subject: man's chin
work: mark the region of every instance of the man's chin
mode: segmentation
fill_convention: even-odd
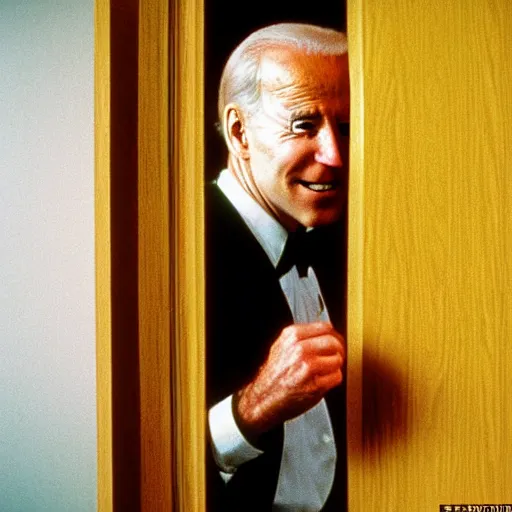
[[[300,223],[307,228],[316,228],[330,225],[335,223],[340,220],[342,215],[342,211],[336,211],[332,212],[323,212],[319,214],[315,215],[308,216],[302,219]]]
[[[313,208],[307,210],[303,209],[287,214],[281,215],[278,219],[281,224],[289,231],[295,231],[300,226],[307,228],[314,228],[331,225],[337,222],[341,217],[343,212],[343,208],[336,207],[336,208],[313,209]]]

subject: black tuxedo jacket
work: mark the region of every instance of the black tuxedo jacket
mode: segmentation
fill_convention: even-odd
[[[266,358],[271,345],[284,327],[294,322],[279,282],[279,278],[273,265],[238,213],[215,184],[208,184],[206,191],[206,334],[207,349],[206,357],[207,405],[208,409],[250,382]],[[265,453],[242,465],[226,485],[221,478],[212,456],[211,447],[207,445],[207,500],[209,512],[222,512],[271,511],[277,484],[283,443],[283,426],[264,435],[259,446]],[[343,223],[318,229],[317,259],[313,263],[332,322],[340,333],[344,333],[344,278],[345,272]],[[325,510],[342,512],[346,508],[345,386],[341,385],[326,396],[336,440],[338,459],[335,481]]]

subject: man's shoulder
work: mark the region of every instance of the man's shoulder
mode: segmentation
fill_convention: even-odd
[[[215,182],[208,182],[205,187],[205,222],[207,242],[209,246],[220,245],[226,248],[226,244],[229,246],[235,243],[251,238],[251,234],[242,218],[236,209]]]
[[[208,229],[213,229],[217,228],[226,229],[230,227],[242,229],[244,225],[242,218],[236,209],[220,188],[215,180],[205,184],[205,222]]]
[[[239,212],[215,182],[206,183],[205,196],[205,216],[206,238],[207,246],[210,250],[215,251],[219,249],[223,252],[229,251],[245,257],[261,257],[267,258],[260,244],[257,240]]]
[[[205,204],[207,220],[213,215],[218,216],[224,213],[229,213],[232,211],[236,211],[218,185],[216,180],[210,181],[205,184]]]

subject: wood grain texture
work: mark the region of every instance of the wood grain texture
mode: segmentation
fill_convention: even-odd
[[[203,203],[204,171],[204,97],[203,0],[178,0],[171,4],[171,142],[172,238],[171,243],[173,258],[172,272],[173,338],[172,368],[173,372],[173,427],[175,447],[174,460],[176,474],[174,509],[181,512],[200,512],[205,510],[205,374],[204,355],[205,351],[204,300],[204,211]]]
[[[95,106],[96,126],[96,214],[98,389],[98,510],[201,511],[205,509],[204,448],[204,315],[203,124],[203,7],[201,3],[187,0],[172,3],[162,0],[147,0],[123,4],[98,0],[96,4]],[[120,86],[127,77],[130,81],[128,95]],[[128,57],[124,58],[123,43],[129,43]]]
[[[347,455],[349,461],[358,461],[362,444],[362,427],[363,341],[364,337],[363,322],[363,313],[364,229],[364,110],[363,35],[363,11],[358,4],[348,1],[347,6],[347,30],[349,49],[349,54],[351,97],[351,135],[349,160],[350,164],[347,257],[347,340],[348,357],[347,374]],[[363,489],[363,472],[356,466],[350,463],[348,479],[348,507],[350,511],[360,509],[360,495],[357,491]]]
[[[97,470],[98,484],[97,501],[98,511],[109,512],[113,510],[112,437],[112,383],[111,366],[112,362],[111,347],[111,284],[110,195],[110,9],[108,0],[95,0],[95,44],[94,57],[95,93],[94,100],[95,136],[95,253],[96,275],[96,340],[97,354],[96,358],[97,386],[97,427],[98,437]]]
[[[139,290],[139,341],[141,444],[141,511],[170,511],[172,506],[171,495],[171,369],[170,247],[169,154],[168,103],[169,91],[169,50],[168,45],[169,21],[168,2],[157,0],[141,0],[139,6],[139,69],[138,146],[138,242],[139,260],[138,272]]]
[[[360,446],[351,448],[350,470],[351,511],[437,510],[440,503],[510,503],[512,499],[512,354],[512,269],[511,258],[512,220],[510,208],[512,193],[510,140],[512,133],[512,37],[512,9],[508,0],[456,0],[452,2],[362,2],[353,0],[348,12],[361,14],[364,81],[364,179],[350,175],[362,185],[362,208],[364,249],[362,274],[351,273],[352,287],[362,290],[361,310],[351,322],[362,322],[363,353],[362,438]]]

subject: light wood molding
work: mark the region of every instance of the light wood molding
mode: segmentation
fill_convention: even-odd
[[[178,0],[173,3],[171,18],[171,145],[172,236],[171,243],[173,258],[172,288],[171,293],[174,317],[173,332],[173,429],[176,446],[174,451],[175,483],[175,510],[182,512],[201,512],[205,510],[205,408],[204,275],[204,209],[203,205],[204,171],[204,97],[203,0]]]
[[[97,0],[96,7],[95,103],[96,171],[97,363],[98,425],[98,511],[168,511],[172,509],[171,412],[171,353],[169,169],[169,70],[169,22],[168,3],[163,1],[113,0],[107,1]]]
[[[351,111],[350,127],[351,133],[349,162],[350,160],[347,251],[347,405],[348,506],[351,511],[359,510],[360,496],[357,490],[364,488],[364,474],[358,470],[359,466],[354,462],[359,459],[362,440],[363,328],[364,228],[364,135],[365,131],[364,114],[363,30],[363,11],[362,2],[347,0],[347,33],[349,48]]]
[[[138,272],[139,324],[140,418],[141,474],[141,511],[169,512],[172,507],[171,485],[173,476],[171,454],[171,321],[174,329],[178,321],[171,308],[170,279],[171,254],[170,249],[170,232],[169,119],[169,13],[168,1],[156,0],[139,0],[138,114]]]
[[[110,512],[113,506],[112,471],[112,392],[111,369],[112,360],[111,351],[111,287],[110,192],[110,77],[110,9],[108,0],[95,0],[95,45],[94,58],[95,90],[94,102],[95,132],[95,241],[96,289],[96,332],[97,414],[98,450],[97,454],[98,480],[98,510],[102,512]]]

